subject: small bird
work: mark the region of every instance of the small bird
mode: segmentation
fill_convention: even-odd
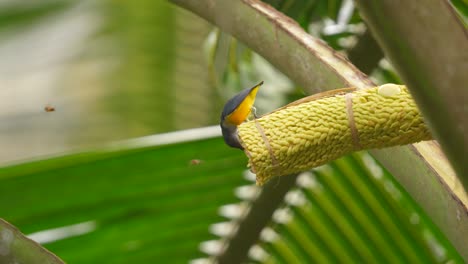
[[[239,141],[237,133],[237,126],[239,125],[247,119],[252,110],[258,89],[263,83],[263,81],[251,88],[245,89],[227,101],[223,109],[221,116],[220,124],[225,143],[234,148],[238,148],[243,150],[243,148]]]

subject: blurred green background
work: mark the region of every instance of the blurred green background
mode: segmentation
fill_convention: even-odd
[[[0,159],[3,162],[65,151],[71,149],[98,145],[115,140],[212,124],[216,122],[219,110],[216,93],[209,83],[206,72],[207,64],[201,51],[205,39],[212,27],[200,19],[164,1],[81,1],[54,0],[50,1],[2,1],[0,9],[0,73],[2,108],[0,119],[1,148]],[[55,107],[56,111],[52,114],[43,111],[46,104]]]

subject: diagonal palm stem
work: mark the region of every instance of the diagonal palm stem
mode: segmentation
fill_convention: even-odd
[[[0,263],[35,263],[58,264],[63,264],[64,262],[52,253],[34,241],[25,236],[16,228],[7,222],[0,218]]]
[[[276,181],[272,181],[265,185],[258,197],[252,203],[247,214],[242,220],[236,232],[236,235],[229,240],[224,250],[217,258],[217,262],[225,264],[232,263],[244,263],[247,258],[248,252],[252,245],[256,243],[260,235],[260,233],[269,222],[274,212],[283,201],[285,195],[295,184],[298,175],[290,175],[281,178],[281,185]]]

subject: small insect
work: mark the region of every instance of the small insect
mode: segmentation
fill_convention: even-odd
[[[55,107],[51,106],[52,105],[47,105],[44,107],[44,111],[47,112],[54,112],[55,111]]]
[[[202,162],[202,160],[197,159],[193,159],[191,160],[190,161],[190,165],[195,165],[193,166],[200,165]]]

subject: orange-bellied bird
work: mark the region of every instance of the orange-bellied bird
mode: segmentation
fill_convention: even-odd
[[[263,83],[263,81],[251,88],[245,89],[227,101],[222,112],[221,117],[220,124],[225,143],[228,145],[235,148],[243,149],[242,145],[240,144],[237,132],[237,126],[244,122],[247,118],[251,112],[256,96],[258,89]]]

